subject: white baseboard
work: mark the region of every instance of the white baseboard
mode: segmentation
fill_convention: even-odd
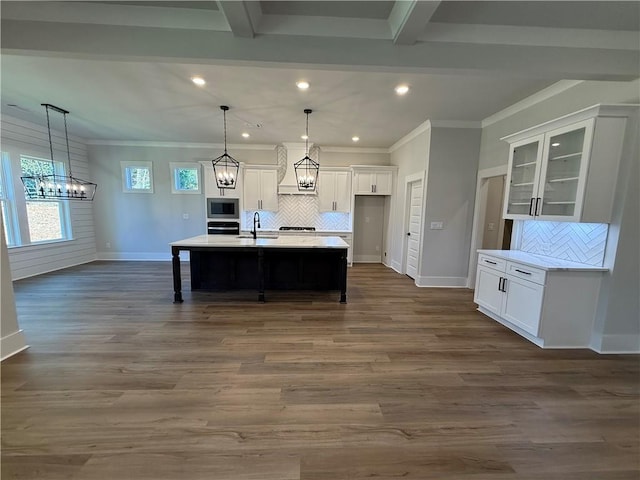
[[[454,288],[466,288],[467,284],[467,277],[446,277],[424,276],[419,276],[416,280],[416,285],[419,287],[431,287]]]
[[[599,353],[604,354],[636,354],[640,353],[640,335],[634,334],[615,334],[611,335],[603,335],[599,348],[592,348]]]
[[[400,263],[396,261],[392,261],[389,266],[394,270],[399,273],[403,273],[401,268],[401,264]]]
[[[382,260],[380,255],[354,255],[353,260],[354,263],[382,263]]]
[[[15,332],[0,339],[0,361],[3,361],[8,358],[30,347],[27,345],[22,329]]]
[[[126,261],[172,261],[172,256],[170,252],[164,253],[133,252],[97,252],[97,260]],[[180,251],[180,257],[181,261],[189,261],[189,251]]]

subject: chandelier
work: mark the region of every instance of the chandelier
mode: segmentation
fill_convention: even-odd
[[[219,107],[223,111],[224,123],[224,153],[212,161],[217,187],[221,189],[235,189],[237,181],[240,163],[227,153],[226,115],[226,111],[228,111],[230,107],[224,105]]]
[[[308,145],[309,133],[309,115],[313,111],[310,109],[305,109],[306,119],[305,152],[305,157],[294,164],[294,168],[297,180],[298,191],[315,191],[319,168],[319,163],[309,157],[309,149]]]
[[[66,117],[70,112],[50,104],[41,104],[46,109],[48,136],[50,148],[51,162],[50,171],[31,175],[21,176],[25,191],[26,197],[31,200],[71,200],[92,201],[94,197],[97,186],[97,184],[75,177],[72,174],[67,124]],[[53,145],[51,131],[49,109],[62,114],[64,118],[65,137],[66,141],[68,165],[68,175],[63,175],[61,171],[56,172],[56,168],[54,162]]]

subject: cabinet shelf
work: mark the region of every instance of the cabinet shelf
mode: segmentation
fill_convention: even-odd
[[[514,165],[513,168],[519,168],[527,166],[534,165],[538,162],[535,161],[531,161],[533,162],[527,162],[522,164]]]
[[[549,161],[555,161],[578,157],[582,156],[582,151],[574,153],[549,158]]]
[[[554,201],[546,202],[545,200],[544,204],[549,205],[572,205],[576,203],[575,201]]]
[[[575,181],[579,180],[579,177],[568,177],[564,178],[560,178],[551,180],[548,180],[548,183],[557,183],[564,182]]]
[[[517,183],[511,185],[514,187],[529,186],[534,185],[534,182],[525,182],[523,183]]]
[[[529,205],[531,204],[530,200],[529,202],[511,202],[508,204],[515,206]]]

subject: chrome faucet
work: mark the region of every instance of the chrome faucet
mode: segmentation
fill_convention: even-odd
[[[256,211],[254,214],[253,223],[253,229],[250,233],[253,235],[253,240],[257,239],[256,224],[259,229],[260,227],[261,229],[259,212]]]

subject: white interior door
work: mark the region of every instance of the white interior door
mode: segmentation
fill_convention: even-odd
[[[415,280],[418,274],[420,235],[420,229],[422,213],[422,202],[423,190],[422,181],[411,182],[408,218],[407,247],[407,259],[406,274]]]

